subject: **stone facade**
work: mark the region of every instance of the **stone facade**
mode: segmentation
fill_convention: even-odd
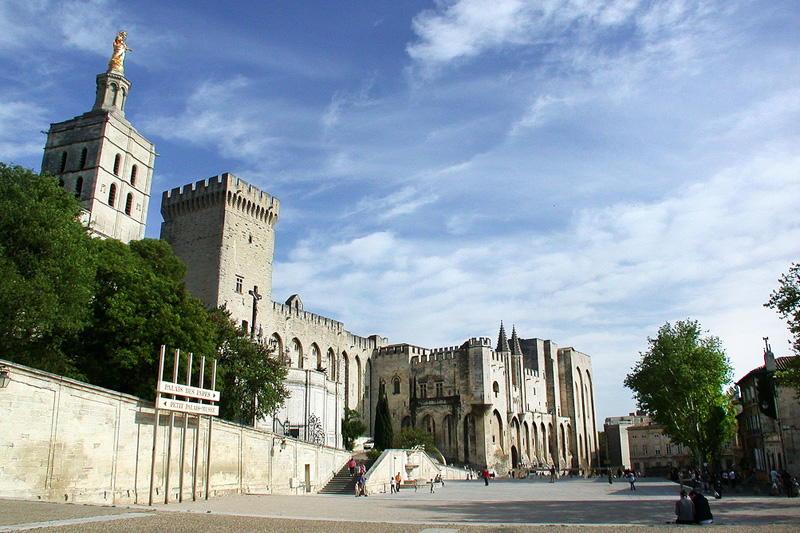
[[[421,424],[432,432],[447,458],[503,470],[521,463],[544,463],[585,470],[595,463],[597,445],[590,357],[571,348],[559,349],[551,340],[519,339],[514,331],[510,344],[502,328],[498,347],[494,350],[487,339],[472,339],[460,347],[431,350],[405,345],[388,346],[388,339],[375,335],[364,337],[348,332],[341,322],[305,311],[297,294],[282,303],[272,301],[272,270],[276,225],[280,212],[279,200],[228,173],[163,192],[161,210],[164,220],[160,233],[188,268],[185,281],[188,292],[211,306],[224,305],[256,342],[268,343],[289,365],[286,385],[291,395],[283,406],[257,426],[335,447],[342,447],[341,424],[345,408],[358,410],[372,431],[379,384],[401,380],[401,393],[390,395],[397,426]],[[95,107],[88,113],[50,127],[42,169],[58,176],[63,186],[79,195],[87,213],[87,220],[96,235],[127,241],[143,238],[155,155],[154,147],[123,116],[131,83],[117,70],[98,75]]]
[[[163,193],[161,211],[164,219],[160,236],[171,245],[175,254],[187,265],[186,286],[190,293],[210,306],[226,306],[235,322],[250,332],[255,341],[268,343],[288,363],[289,371],[285,384],[290,393],[286,403],[269,418],[258,422],[258,426],[274,430],[283,430],[307,440],[314,440],[323,435],[323,443],[333,446],[342,446],[341,425],[345,407],[358,410],[366,421],[372,418],[368,403],[363,399],[371,394],[368,388],[369,362],[372,351],[388,342],[379,336],[361,337],[346,331],[342,322],[304,311],[301,299],[295,294],[283,304],[271,301],[272,269],[275,236],[274,227],[279,217],[280,201],[230,174],[225,174]]]
[[[782,386],[773,379],[776,371],[783,370],[792,358],[797,356],[775,358],[770,349],[765,352],[765,364],[751,371],[737,382],[738,402],[741,408],[738,418],[739,436],[742,444],[744,463],[748,469],[764,472],[774,469],[779,471],[786,469],[794,476],[800,475],[800,417],[800,403],[797,398],[797,393],[793,388]]]
[[[372,391],[382,388],[386,392],[395,433],[408,426],[419,427],[433,434],[436,445],[448,461],[458,461],[503,472],[522,464],[554,465],[560,469],[572,469],[585,473],[596,464],[597,444],[590,358],[570,348],[559,350],[552,341],[537,339],[518,339],[514,330],[510,344],[501,325],[497,348],[493,349],[489,338],[472,338],[460,346],[435,349],[428,349],[406,344],[392,345],[377,349],[373,358]],[[369,399],[376,409],[378,394]]]
[[[42,171],[57,176],[61,185],[76,195],[86,212],[85,220],[94,234],[103,238],[113,238],[126,242],[144,238],[156,148],[125,119],[124,110],[131,83],[120,73],[112,71],[97,76],[96,101],[91,111],[67,121],[51,124],[43,156]]]
[[[0,390],[0,448],[3,452],[0,468],[0,497],[24,498],[116,504],[147,504],[149,500],[150,473],[153,450],[154,404],[134,397],[1,360],[11,380],[7,387]],[[336,448],[318,445],[215,419],[210,435],[212,452],[209,473],[209,495],[242,494],[300,494],[318,492],[349,457],[349,453]],[[170,501],[178,500],[184,419],[182,414],[175,415],[170,433],[170,415],[162,410],[155,453],[154,486],[158,490],[153,502],[163,502],[167,476],[169,471]],[[198,499],[205,496],[209,417],[189,416],[184,467],[183,499],[191,499],[193,483],[192,472],[194,442],[198,438],[199,448],[196,486]],[[165,468],[171,434],[171,469]]]

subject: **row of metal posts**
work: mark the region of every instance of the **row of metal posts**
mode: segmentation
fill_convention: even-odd
[[[154,413],[154,425],[148,505],[153,506],[153,501],[158,433],[160,418],[159,402],[162,393],[157,392]],[[164,503],[169,504],[170,476],[171,458],[175,412],[171,410],[169,420],[169,429],[167,449],[166,453]],[[184,425],[181,443],[178,502],[183,502],[184,474],[184,466],[189,419],[190,415],[184,412]],[[194,444],[194,453],[192,469],[192,500],[197,501],[197,474],[198,468],[201,415],[197,415],[197,425]],[[205,499],[209,499],[210,479],[211,442],[213,422],[213,416],[209,416],[205,468]],[[162,345],[160,351],[158,377],[159,382],[163,376],[166,346]],[[180,350],[176,348],[173,371],[173,382],[177,383],[179,370]],[[201,359],[198,384],[200,389],[204,387],[205,355]],[[190,352],[186,376],[186,385],[191,387],[191,373],[193,356]],[[211,390],[216,390],[216,360],[213,360]],[[177,395],[169,395],[173,400]]]

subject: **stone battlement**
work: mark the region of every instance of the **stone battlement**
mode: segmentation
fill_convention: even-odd
[[[229,173],[224,174],[172,189],[162,194],[161,213],[165,221],[171,220],[177,216],[217,205],[224,201],[229,205],[255,218],[264,221],[273,228],[279,217],[280,201],[266,193]]]

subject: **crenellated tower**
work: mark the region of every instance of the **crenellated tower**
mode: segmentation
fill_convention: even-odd
[[[42,171],[57,176],[61,185],[76,195],[86,212],[86,221],[95,235],[105,238],[114,238],[126,242],[144,238],[156,152],[154,145],[138,132],[125,117],[125,108],[131,84],[125,77],[122,70],[124,55],[124,32],[120,32],[115,43],[115,56],[122,49],[122,57],[110,63],[108,71],[97,76],[95,102],[91,111],[67,121],[51,124],[44,151]]]
[[[189,267],[185,279],[187,290],[210,306],[226,305],[236,322],[251,327],[255,297],[251,293],[256,286],[263,310],[270,308],[275,234],[274,227],[279,217],[280,201],[229,173],[163,192],[161,211],[164,221],[161,228],[161,238],[171,244],[174,253]]]

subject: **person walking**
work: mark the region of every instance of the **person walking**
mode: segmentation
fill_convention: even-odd
[[[394,476],[390,476],[390,490],[391,494],[397,493],[396,492],[396,482]]]
[[[351,458],[348,464],[350,473],[351,476],[355,475],[356,462],[354,458],[351,457]]]
[[[613,484],[613,473],[610,467],[607,470],[607,474],[608,484]]]
[[[395,477],[396,485],[396,492],[399,493],[402,479],[399,472],[398,472]]]
[[[693,524],[695,520],[694,513],[694,505],[691,499],[687,498],[687,493],[685,489],[681,489],[679,500],[675,502],[675,513],[677,518],[675,523],[680,524]]]
[[[430,493],[435,493],[435,478],[432,478],[430,482]]]
[[[488,469],[484,469],[483,474],[483,478],[485,483],[485,487],[489,485],[489,473]]]
[[[635,485],[636,478],[633,472],[629,472],[628,480],[630,484],[630,490],[636,490]]]

